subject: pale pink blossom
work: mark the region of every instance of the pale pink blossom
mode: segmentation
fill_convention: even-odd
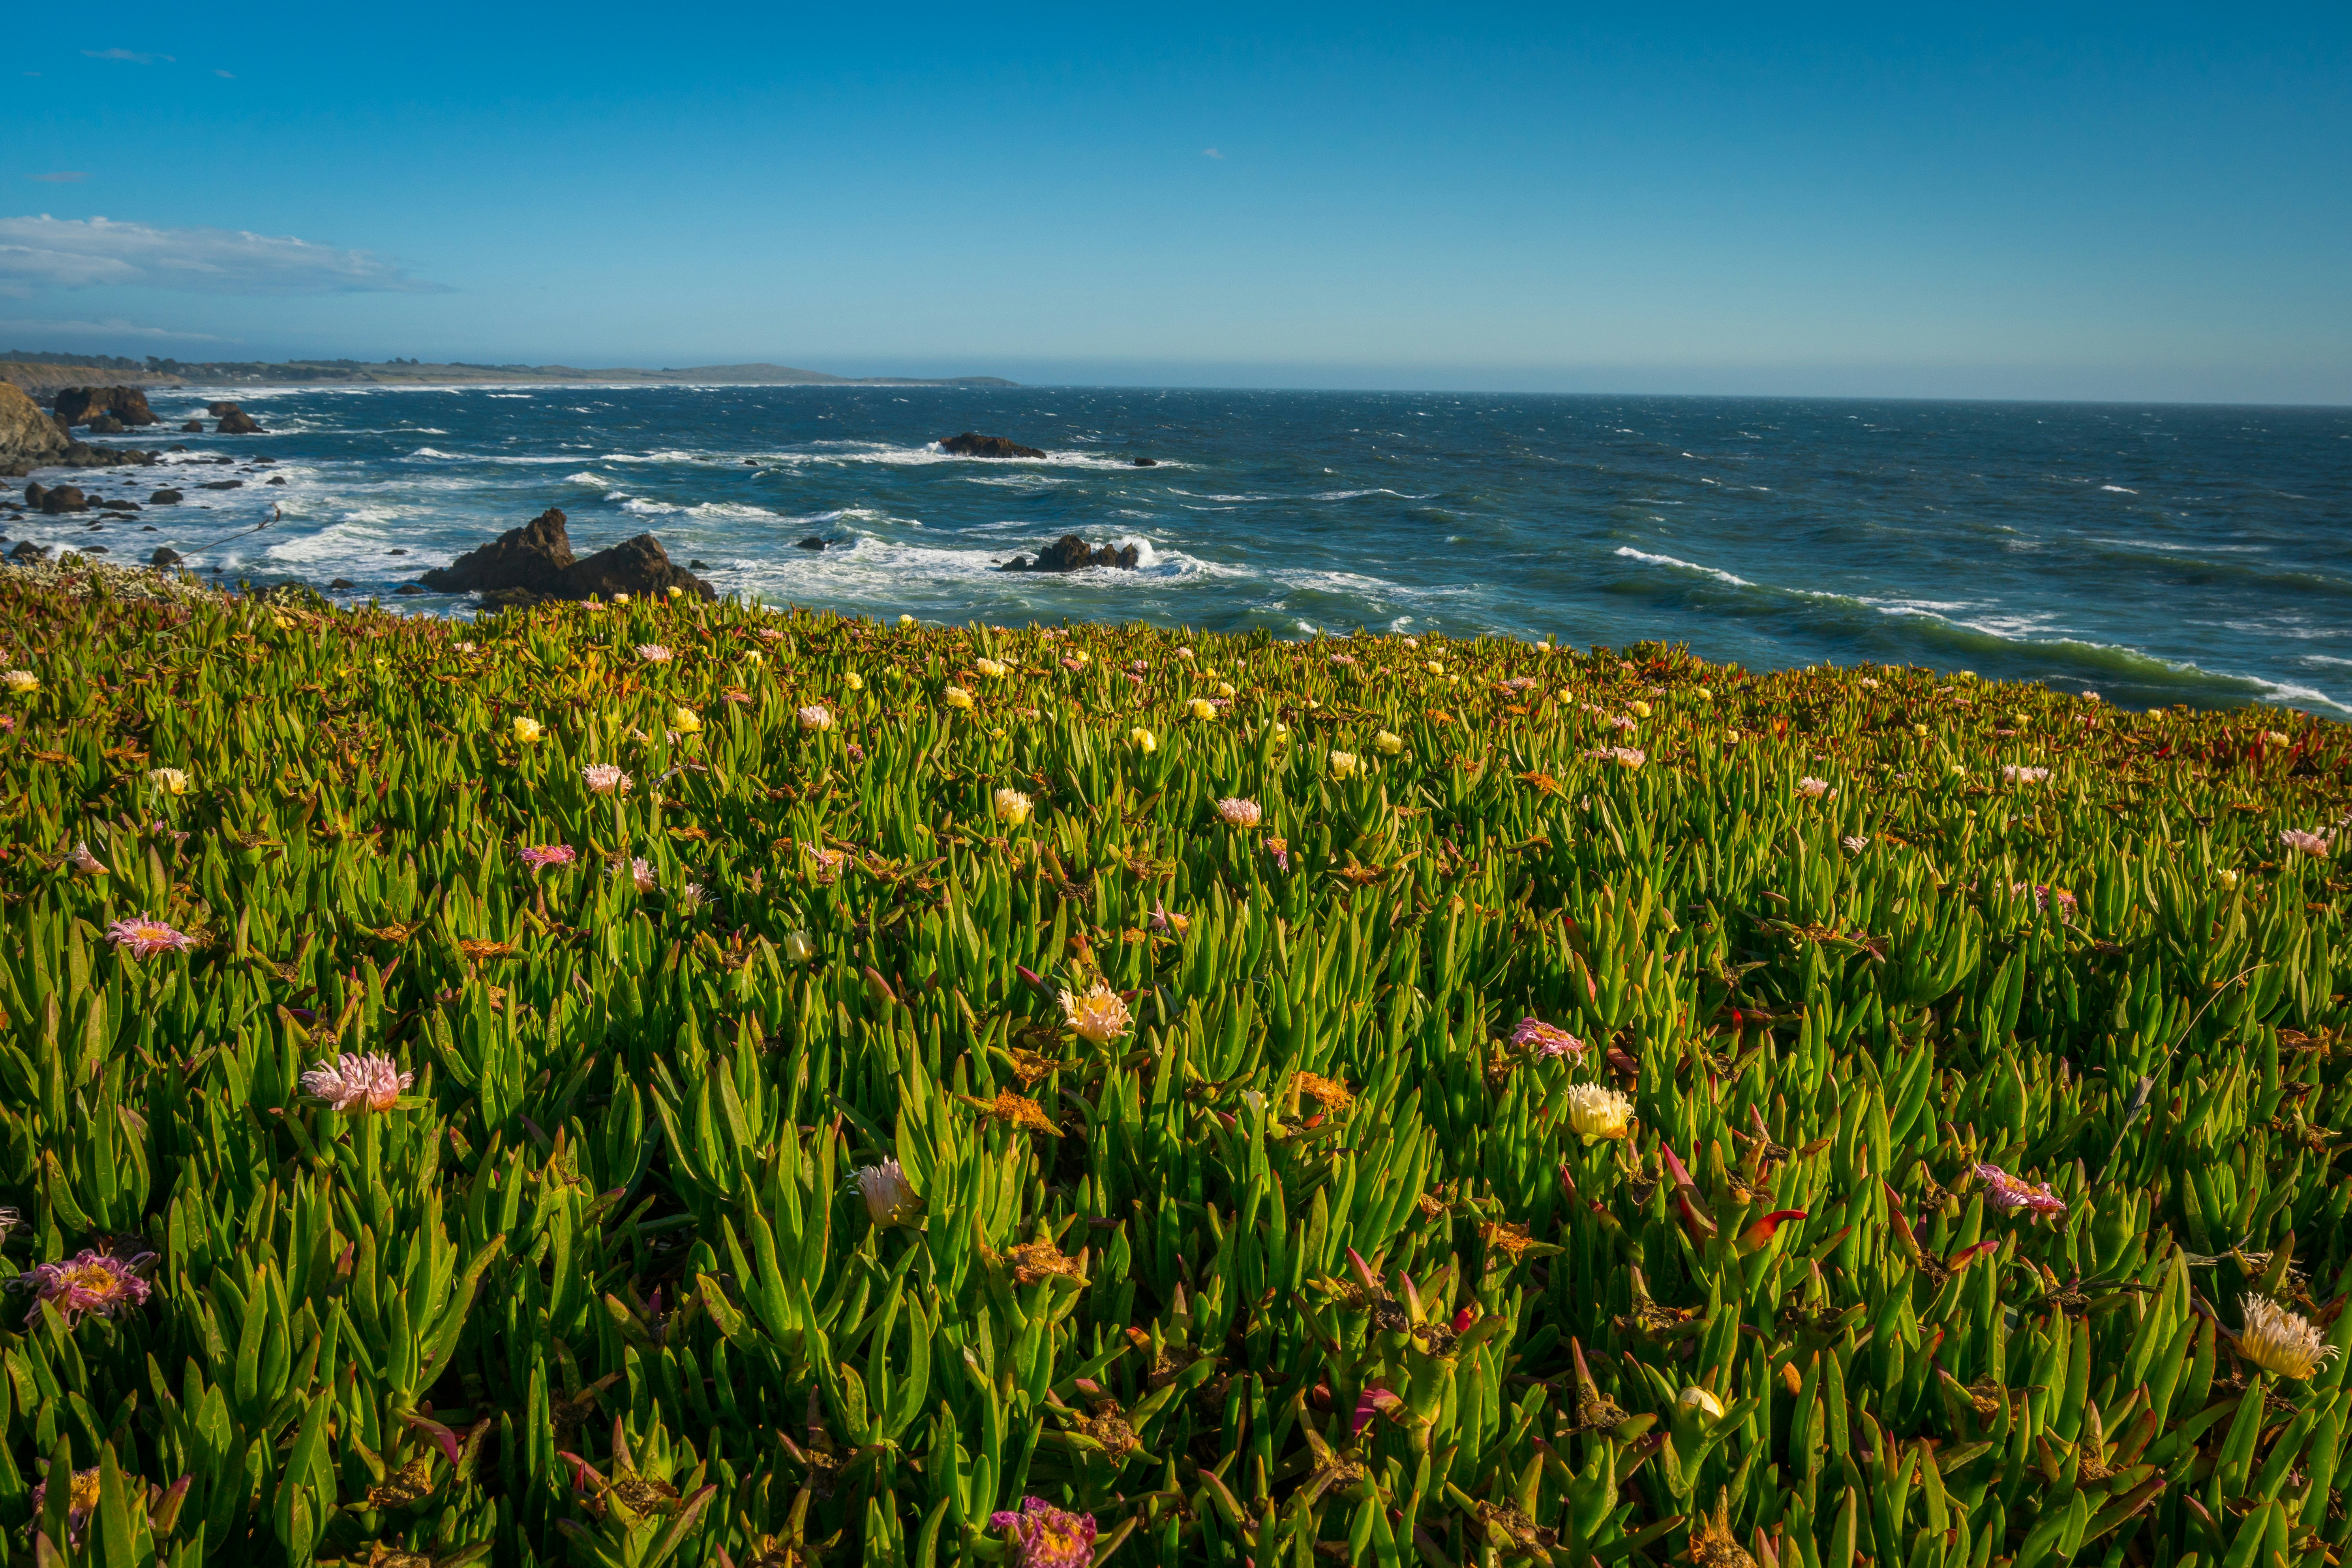
[[[2021,784],[2033,784],[2042,783],[2049,778],[2051,771],[2048,767],[2008,764],[2001,769],[2004,783]]]
[[[636,645],[635,651],[642,660],[652,663],[667,662],[676,658],[672,649],[661,644]]]
[[[1263,820],[1262,807],[1254,800],[1238,797],[1226,797],[1217,801],[1215,808],[1220,819],[1228,826],[1244,828],[1256,827]]]
[[[2324,834],[2296,829],[2284,829],[2279,836],[2281,843],[2287,848],[2313,857],[2326,857],[2332,852],[2334,833]]]
[[[554,844],[540,846],[524,846],[519,851],[519,857],[526,867],[534,871],[551,866],[565,866],[574,863],[577,852],[569,845]]]
[[[66,858],[66,862],[77,872],[87,875],[109,875],[110,869],[89,849],[86,843],[78,841]]]
[[[1581,1056],[1589,1047],[1587,1042],[1566,1030],[1528,1016],[1524,1018],[1510,1037],[1511,1045],[1523,1049],[1531,1049],[1540,1058],[1556,1058],[1570,1055]]]
[[[1833,798],[1835,791],[1829,782],[1816,777],[1807,776],[1800,779],[1794,788],[1798,795],[1808,799]]]
[[[108,928],[106,936],[118,951],[142,960],[164,952],[184,952],[199,945],[194,937],[142,913],[137,917],[114,921]]]
[[[1626,768],[1640,768],[1646,761],[1646,753],[1640,749],[1622,745],[1580,752],[1584,758],[1614,762]]]
[[[805,731],[819,731],[830,730],[834,725],[834,718],[829,709],[822,704],[809,704],[796,709],[796,717],[799,727]]]
[[[381,1111],[392,1108],[396,1099],[415,1082],[415,1073],[401,1070],[391,1056],[345,1053],[330,1062],[323,1061],[299,1077],[301,1094],[341,1111]]]
[[[584,765],[581,770],[583,782],[591,792],[600,795],[626,794],[634,781],[616,764],[596,763]]]

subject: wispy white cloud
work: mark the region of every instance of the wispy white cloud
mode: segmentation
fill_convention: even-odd
[[[119,47],[101,50],[81,50],[82,54],[90,58],[141,64],[175,63],[175,58],[165,54],[139,52]]]
[[[26,295],[37,289],[144,286],[216,293],[259,294],[361,292],[443,292],[442,286],[410,278],[404,268],[364,250],[320,245],[299,238],[214,228],[163,228],[97,217],[80,221],[43,216],[0,218],[0,294]]]
[[[85,339],[97,338],[166,342],[215,342],[229,341],[214,334],[176,331],[134,323],[120,318],[94,321],[35,318],[0,318],[0,334],[16,338],[44,337]]]
[[[1213,147],[1203,149],[1202,155],[1207,158],[1223,161],[1224,157],[1221,151]]]
[[[47,183],[80,183],[88,178],[87,173],[77,171],[60,171],[34,174],[29,177],[37,181]]]
[[[227,70],[215,68],[213,73],[219,78],[229,79],[236,79],[235,74]]]

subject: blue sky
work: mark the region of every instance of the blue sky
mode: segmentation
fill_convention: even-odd
[[[0,183],[0,346],[221,358],[323,355],[671,365],[766,360],[848,373],[1001,374],[1029,381],[2352,402],[2352,10],[2326,7],[1916,8],[1412,7],[1071,9],[614,7],[35,7],[12,23]]]

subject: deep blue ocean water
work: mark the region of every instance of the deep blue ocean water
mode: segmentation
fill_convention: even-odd
[[[1102,389],[525,388],[159,393],[152,401],[174,425],[213,396],[235,396],[270,429],[263,437],[171,437],[179,464],[222,454],[275,457],[284,487],[227,468],[174,477],[247,479],[91,533],[62,519],[17,526],[47,543],[108,542],[117,559],[142,560],[159,541],[230,574],[352,581],[352,598],[379,595],[551,505],[562,508],[582,553],[648,529],[726,592],[869,615],[998,622],[1134,618],[1222,630],[1265,627],[1286,637],[1357,629],[1549,636],[1578,645],[1662,638],[1755,667],[1879,660],[2037,679],[2134,704],[2267,701],[2352,718],[2352,409]],[[1068,531],[1146,545],[1141,571],[1007,576],[994,564]],[[1045,462],[952,458],[933,443],[968,428],[1048,449]],[[105,489],[138,500],[166,476],[144,469]],[[390,600],[436,614],[467,613],[462,598]],[[793,547],[810,534],[838,542],[820,553]],[[271,527],[223,538],[278,507]]]

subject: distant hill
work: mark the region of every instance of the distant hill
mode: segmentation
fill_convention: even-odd
[[[17,350],[0,361],[0,377],[32,392],[90,384],[152,385],[426,384],[519,384],[972,386],[1009,387],[1019,384],[1002,378],[983,376],[941,378],[852,377],[767,363],[661,369],[423,362],[398,359],[377,363],[338,360],[277,362],[185,362],[150,356],[142,363],[117,356],[82,355]]]

